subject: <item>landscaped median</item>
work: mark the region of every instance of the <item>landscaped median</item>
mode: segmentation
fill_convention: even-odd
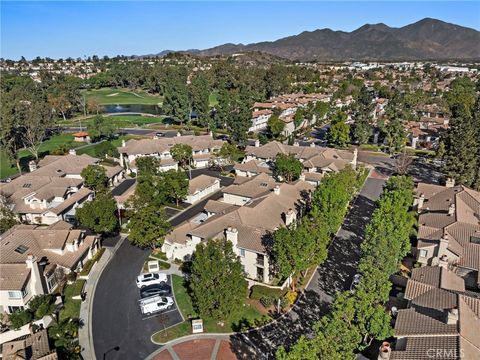
[[[187,286],[183,277],[176,275],[172,275],[173,289],[176,303],[185,320],[181,323],[169,328],[153,334],[151,338],[152,342],[159,344],[163,344],[175,339],[192,334],[191,320],[198,318],[193,306],[191,297],[189,295]],[[245,303],[230,318],[222,323],[220,323],[213,319],[203,318],[204,333],[228,333],[242,331],[252,327],[256,327],[264,324],[271,320],[270,316],[261,313],[254,304],[254,301],[246,299]]]

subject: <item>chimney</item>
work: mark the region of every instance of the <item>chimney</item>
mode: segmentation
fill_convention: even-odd
[[[280,195],[280,187],[279,185],[275,185],[274,189],[273,190],[275,194],[276,195]]]
[[[445,254],[441,256],[438,263],[438,266],[444,268],[446,270],[448,270],[448,258]]]
[[[293,145],[294,146],[298,147],[299,146],[299,142],[297,141],[295,141]]]
[[[438,251],[438,257],[440,257],[440,258],[444,255],[446,255],[447,250],[449,243],[449,239],[447,234],[444,234],[440,239]]]
[[[454,308],[447,310],[447,323],[448,325],[452,325],[457,324],[458,320],[459,320],[458,309],[459,308],[454,307]]]
[[[449,216],[453,216],[455,213],[455,204],[453,203],[449,206],[448,210],[448,214]]]
[[[314,142],[311,142],[310,145],[310,147],[315,148],[315,146],[316,146]]]
[[[391,351],[390,343],[388,342],[383,342],[379,349],[379,351],[378,360],[388,360],[390,359]]]
[[[452,178],[447,178],[446,183],[445,187],[446,186],[448,188],[454,187],[455,185],[455,180]]]
[[[31,272],[30,282],[29,284],[30,288],[30,292],[32,296],[44,294],[42,282],[42,279],[38,265],[37,260],[32,254],[28,254],[26,261],[25,260],[28,269],[29,268]]]
[[[255,147],[260,147],[260,142],[257,138],[257,140],[255,140]]]
[[[126,142],[123,138],[122,140],[122,147],[125,147],[126,146]]]
[[[36,170],[37,169],[37,165],[35,161],[34,160],[30,160],[32,161],[29,161],[28,165],[29,167],[29,171],[32,172]]]
[[[306,178],[304,173],[303,173],[299,176],[299,180],[304,181],[305,181]]]
[[[296,213],[290,208],[285,214],[285,222],[286,226],[288,226],[292,224],[296,219]]]
[[[238,242],[238,231],[237,229],[230,226],[225,230],[225,234],[227,241],[231,241],[234,247],[236,247]]]
[[[69,152],[70,155],[76,155],[76,150],[74,149],[70,149]]]
[[[423,206],[425,199],[425,195],[422,193],[421,193],[417,200],[417,207],[419,211]]]

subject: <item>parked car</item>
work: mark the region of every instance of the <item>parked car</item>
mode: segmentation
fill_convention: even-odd
[[[154,284],[158,284],[162,285],[166,284],[168,280],[167,275],[163,273],[158,272],[156,273],[150,273],[142,274],[137,277],[136,283],[138,288],[142,288],[146,286]]]
[[[355,290],[359,283],[362,277],[362,275],[357,273],[357,274],[354,275],[353,280],[350,287],[350,292],[353,293],[355,292]]]
[[[153,296],[153,297],[146,298],[139,301],[141,313],[145,315],[150,315],[154,313],[164,311],[170,309],[174,306],[174,302],[172,297]]]
[[[145,298],[158,295],[163,296],[171,294],[171,287],[167,284],[162,285],[160,284],[155,284],[147,286],[141,288],[140,293],[141,299]]]
[[[158,132],[154,135],[157,137],[163,137],[166,135],[162,132]]]

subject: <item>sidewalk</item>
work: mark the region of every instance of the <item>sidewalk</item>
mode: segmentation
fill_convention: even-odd
[[[81,349],[81,354],[84,359],[95,359],[95,353],[93,344],[91,315],[95,289],[102,272],[114,255],[117,250],[126,238],[126,235],[121,235],[119,240],[114,247],[107,247],[103,255],[91,270],[88,276],[88,279],[84,288],[84,292],[86,293],[86,297],[85,301],[82,301],[80,311],[80,318],[83,322],[83,326],[79,330],[79,342]]]

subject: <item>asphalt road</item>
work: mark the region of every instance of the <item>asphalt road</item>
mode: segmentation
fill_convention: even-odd
[[[369,223],[370,218],[375,208],[375,201],[381,194],[385,180],[374,178],[368,178],[364,187],[352,207],[336,237],[329,247],[328,259],[318,268],[304,294],[291,312],[277,321],[259,330],[255,330],[244,334],[231,336],[232,343],[245,343],[255,350],[257,359],[273,359],[276,351],[280,345],[288,347],[295,343],[301,335],[312,336],[312,325],[329,311],[329,307],[332,302],[336,292],[349,289],[360,258],[360,247],[365,225]]]
[[[166,312],[166,316],[153,316],[146,319],[142,317],[138,303],[140,296],[135,281],[136,276],[140,273],[144,262],[150,252],[146,250],[142,250],[131,245],[129,241],[125,240],[109,264],[104,270],[98,282],[93,303],[92,328],[95,353],[97,359],[102,359],[104,353],[116,346],[120,347],[119,351],[112,351],[108,353],[108,359],[143,359],[157,348],[150,340],[150,335],[166,326],[170,326],[182,321],[181,315],[177,309]]]
[[[104,270],[97,285],[93,302],[92,331],[95,352],[97,359],[102,359],[105,352],[117,346],[121,347],[119,351],[112,351],[108,353],[107,358],[112,360],[129,359],[143,359],[159,347],[150,341],[151,334],[165,327],[171,326],[183,320],[177,309],[165,313],[167,319],[162,321],[163,316],[152,316],[146,319],[142,317],[138,304],[139,291],[135,284],[135,280],[150,252],[149,250],[142,250],[131,245],[127,238],[120,247]],[[196,215],[203,210],[205,203],[210,199],[217,199],[221,197],[221,193],[217,192],[184,211],[178,216],[171,220],[172,225],[176,226]],[[221,177],[217,172],[207,169],[197,169],[192,171],[192,178],[204,174],[220,177],[221,181],[222,186],[227,186],[233,182],[233,178]],[[114,246],[114,242],[105,242],[105,246]]]

